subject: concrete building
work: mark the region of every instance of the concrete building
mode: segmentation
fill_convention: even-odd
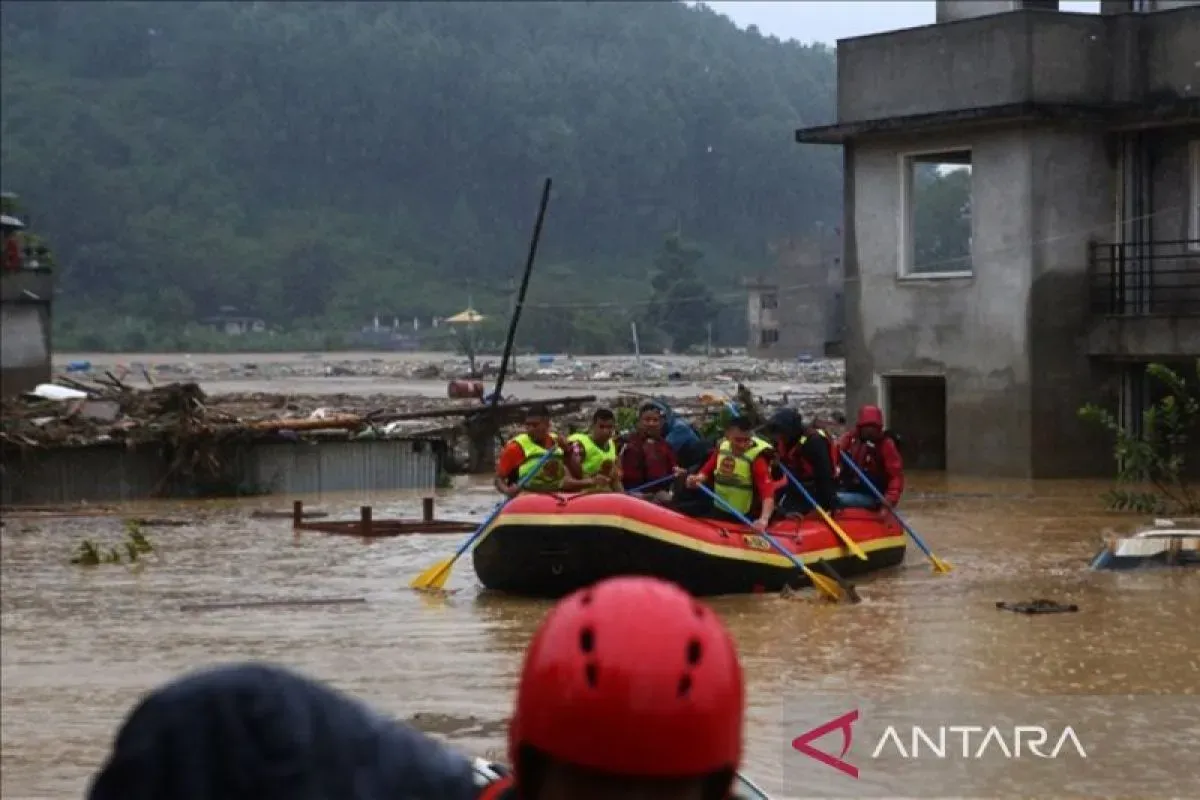
[[[4,265],[0,272],[0,396],[6,397],[28,391],[51,378],[51,309],[55,286],[52,272],[48,267],[40,265],[36,253],[21,252],[20,233],[26,226],[20,219],[5,214],[4,221]],[[14,194],[3,193],[6,207],[17,199]]]
[[[842,312],[842,245],[840,231],[819,227],[811,236],[789,237],[772,243],[769,248],[776,265],[771,273],[746,280],[747,298],[748,351],[753,357],[793,359],[802,354],[820,357],[838,349],[844,320]]]
[[[869,401],[883,405],[890,425],[905,434],[907,459],[916,466],[968,474],[1035,478],[1084,476],[1112,472],[1111,445],[1077,419],[1077,409],[1089,400],[1110,404],[1135,426],[1148,399],[1143,366],[1151,360],[1186,364],[1200,354],[1200,2],[1102,2],[1100,14],[1061,13],[1054,2],[937,2],[937,24],[839,41],[837,124],[797,131],[796,141],[844,146],[847,402],[851,409]],[[969,168],[968,231],[958,257],[931,264],[916,258],[919,173],[932,163],[942,170]]]

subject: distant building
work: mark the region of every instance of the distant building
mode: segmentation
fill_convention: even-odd
[[[797,131],[796,141],[844,146],[847,404],[880,403],[905,439],[908,459],[918,466],[968,474],[1032,478],[1088,476],[1112,470],[1107,438],[1079,422],[1076,409],[1090,401],[1112,404],[1134,430],[1150,398],[1143,367],[1149,361],[1194,365],[1200,340],[1200,2],[1101,2],[1101,14],[1064,13],[1055,2],[970,2],[937,1],[937,24],[839,41],[837,124]],[[954,257],[919,259],[918,220],[923,212],[917,177],[940,165],[944,170],[968,168],[967,233]]]
[[[232,336],[243,335],[247,333],[266,333],[267,327],[265,320],[254,316],[241,314],[234,306],[222,306],[217,314],[201,320],[201,324],[208,326],[219,332]]]
[[[844,317],[841,311],[842,283],[840,230],[819,229],[810,237],[786,238],[771,244],[770,251],[776,262],[772,273],[748,279],[744,284],[747,291],[748,354],[756,357],[793,359],[802,354],[818,357],[836,353],[839,348]]]

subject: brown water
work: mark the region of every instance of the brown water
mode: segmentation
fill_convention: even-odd
[[[222,506],[191,506],[195,527],[145,529],[160,551],[138,572],[122,566],[72,567],[67,559],[82,536],[117,542],[122,536],[120,518],[5,519],[2,543],[2,796],[11,799],[80,797],[123,716],[143,691],[188,669],[233,659],[270,659],[297,667],[405,718],[420,713],[425,724],[476,754],[499,748],[521,652],[546,603],[480,596],[468,558],[456,568],[450,585],[463,591],[445,600],[428,599],[406,589],[411,576],[456,546],[458,537],[401,537],[366,545],[355,538],[306,533],[294,539],[288,520],[251,520],[251,507],[284,508],[288,500],[275,498]],[[782,748],[794,733],[782,730],[780,705],[808,692],[884,694],[930,690],[1033,694],[1200,693],[1200,575],[1187,569],[1095,574],[1085,570],[1102,530],[1130,528],[1131,520],[1096,513],[1097,487],[1074,483],[950,483],[917,477],[914,488],[940,494],[906,503],[909,519],[956,571],[935,577],[914,548],[904,568],[858,583],[865,602],[852,608],[765,596],[718,599],[714,604],[736,633],[747,669],[750,701],[747,771],[770,791],[780,791]],[[366,605],[187,612],[180,605],[254,598],[311,598],[366,596]],[[995,601],[1037,597],[1079,604],[1081,613],[1027,617],[995,610]],[[479,517],[495,499],[478,487],[441,500],[442,515]],[[414,515],[419,504],[414,496],[373,497],[376,518]],[[364,497],[323,498],[320,507],[351,516]],[[158,516],[180,514],[179,508],[157,506]]]

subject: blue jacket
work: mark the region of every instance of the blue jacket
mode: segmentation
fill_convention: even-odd
[[[150,693],[133,711],[119,731],[110,756],[90,786],[87,800],[474,800],[480,792],[470,761],[419,732],[379,715],[352,698],[282,668],[244,663],[190,674]]]

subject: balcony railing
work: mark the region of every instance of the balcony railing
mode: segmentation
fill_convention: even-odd
[[[1142,316],[1155,315],[1200,316],[1200,239],[1136,243],[1092,243],[1090,253],[1092,306],[1094,313],[1113,316]]]

